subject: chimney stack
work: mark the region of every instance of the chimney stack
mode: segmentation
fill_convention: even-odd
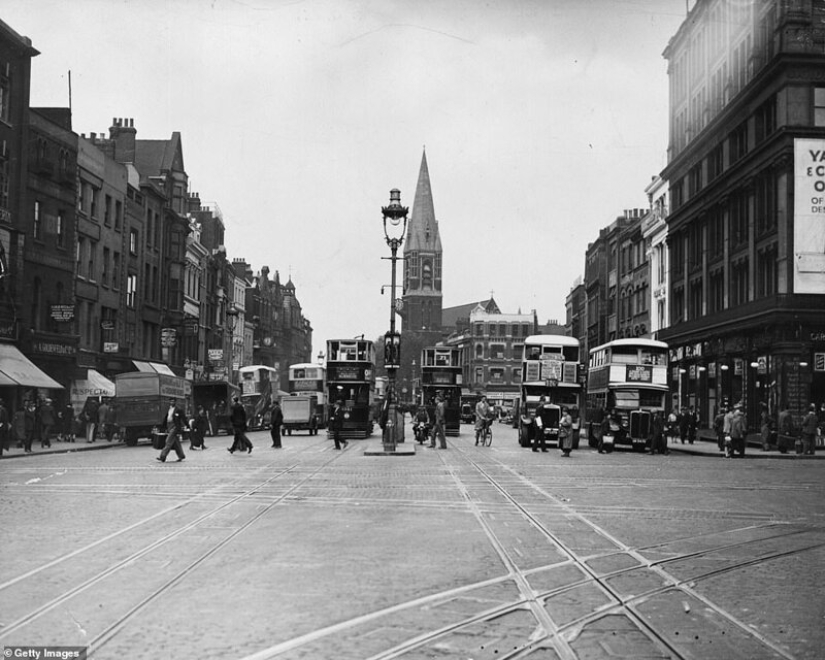
[[[113,118],[112,125],[109,130],[110,138],[114,144],[114,159],[119,162],[124,163],[133,163],[135,159],[136,130],[134,128],[133,119]]]

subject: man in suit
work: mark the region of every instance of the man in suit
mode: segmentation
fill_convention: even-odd
[[[228,450],[231,454],[236,450],[242,451],[246,448],[248,453],[251,453],[253,446],[246,435],[247,421],[247,417],[246,412],[238,397],[234,397],[230,413],[230,421],[232,425],[234,433],[234,440],[232,446]]]
[[[167,434],[166,443],[157,460],[161,462],[165,462],[167,456],[173,448],[178,456],[178,462],[183,461],[185,457],[180,441],[182,433],[186,426],[186,421],[184,413],[176,404],[175,398],[169,398],[169,407],[163,421],[162,428]]]

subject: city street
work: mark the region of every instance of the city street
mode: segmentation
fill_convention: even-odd
[[[518,446],[515,429],[497,423],[491,448],[475,447],[469,424],[442,451],[417,446],[414,456],[364,456],[364,451],[381,443],[377,434],[337,452],[323,434],[285,436],[282,450],[271,449],[268,432],[252,433],[253,453],[229,455],[230,437],[207,438],[207,451],[187,451],[186,461],[158,463],[152,447],[115,445],[99,451],[45,454],[0,461],[4,539],[0,578],[0,645],[85,646],[92,658],[207,658],[332,660],[562,658],[816,659],[825,654],[825,461],[752,457],[740,461],[674,451],[667,457],[619,451],[603,456],[585,446],[566,459],[556,450],[538,454]]]

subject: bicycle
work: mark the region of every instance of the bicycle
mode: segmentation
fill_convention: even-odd
[[[480,446],[484,446],[488,447],[491,446],[492,440],[492,430],[491,426],[492,420],[488,418],[484,423],[481,429],[479,429],[477,436],[478,443]]]

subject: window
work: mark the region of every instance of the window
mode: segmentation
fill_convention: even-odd
[[[757,272],[757,297],[767,297],[775,295],[778,289],[777,248],[777,244],[772,244],[758,252],[756,274]]]
[[[489,346],[490,356],[493,359],[505,359],[505,345],[496,343],[495,344],[491,343]]]
[[[497,383],[499,384],[504,382],[504,369],[500,368],[491,368],[490,371],[490,381],[493,383]]]
[[[146,212],[146,247],[149,248],[151,247],[151,241],[153,234],[153,223],[152,225],[153,214],[151,208],[147,207]]]
[[[483,378],[483,367],[476,367],[474,371],[475,373],[475,382],[478,383],[483,383],[484,379]]]
[[[511,382],[514,383],[520,383],[521,381],[521,367],[517,367],[519,368],[512,368]]]
[[[0,75],[0,120],[9,124],[10,118],[10,106],[11,102],[10,95],[10,81],[7,75]]]
[[[133,228],[134,229],[130,229],[130,233],[129,244],[130,254],[137,255],[138,239],[138,234],[137,230]]]
[[[144,300],[150,300],[150,264],[146,263],[144,266],[144,290],[143,294]]]
[[[0,160],[0,209],[9,209],[9,193],[10,187],[9,164],[8,159]]]
[[[708,215],[707,225],[708,231],[708,250],[710,259],[715,260],[722,257],[724,250],[724,216],[721,208],[719,206],[712,208]]]
[[[75,254],[76,262],[76,274],[80,277],[82,274],[81,267],[82,261],[82,257],[85,245],[85,238],[81,236],[78,236],[76,246],[76,256]]]
[[[58,210],[56,220],[56,242],[58,247],[65,247],[65,225],[64,210]]]
[[[483,359],[483,345],[479,343],[480,344],[476,344],[475,349],[475,355],[476,359]]]
[[[137,284],[137,276],[134,274],[129,274],[127,277],[127,287],[126,298],[127,306],[133,308],[135,307],[136,300]]]
[[[730,152],[730,162],[734,163],[747,154],[748,149],[747,140],[747,120],[745,120],[733,131],[729,134]]]
[[[120,281],[119,277],[120,273],[120,253],[115,251],[112,256],[111,285],[113,289],[118,290],[120,289]]]
[[[758,108],[755,113],[755,136],[757,144],[764,140],[776,130],[776,97],[772,96]]]
[[[115,206],[114,227],[116,230],[120,230],[122,222],[123,205],[121,201],[117,200],[119,201],[115,201]]]
[[[105,197],[104,214],[104,226],[111,226],[112,208],[112,197],[106,193]]]
[[[523,355],[523,344],[512,344],[512,359],[517,360],[521,360]],[[518,326],[514,326],[514,328],[516,327]]]
[[[483,336],[483,324],[481,323],[476,323],[475,326],[475,336],[479,337]]]
[[[755,197],[755,223],[757,235],[760,236],[775,230],[777,228],[776,189],[776,182],[774,173],[770,169],[757,176],[754,183]]]
[[[697,319],[702,316],[703,300],[703,286],[702,279],[700,278],[691,281],[689,295],[689,319]]]
[[[744,304],[748,301],[748,289],[749,285],[748,268],[748,261],[746,257],[734,263],[731,268],[731,290],[730,294],[731,303],[731,307],[738,306]]]
[[[747,194],[743,191],[739,191],[732,194],[730,198],[730,213],[731,235],[731,242],[734,249],[747,245],[749,234],[748,203]]]
[[[101,274],[101,284],[108,287],[110,274],[109,270],[111,258],[111,250],[107,247],[103,247],[103,256]]]
[[[700,161],[690,168],[688,175],[688,194],[690,198],[702,189],[702,163]]]
[[[818,87],[814,89],[814,125],[820,127],[825,127],[825,87]]]
[[[34,206],[34,215],[32,232],[33,238],[38,239],[42,239],[42,206],[40,201],[35,201]]]
[[[89,244],[88,259],[88,264],[87,275],[89,280],[94,281],[96,280],[96,270],[95,257],[97,246],[97,242],[89,240]]]
[[[90,216],[93,218],[97,218],[98,210],[99,190],[93,187],[90,187]]]
[[[722,144],[718,144],[708,155],[708,180],[712,181],[718,177],[724,171],[724,152]]]
[[[724,310],[724,271],[720,268],[709,275],[709,298],[708,302],[709,310],[709,314],[713,314]]]

